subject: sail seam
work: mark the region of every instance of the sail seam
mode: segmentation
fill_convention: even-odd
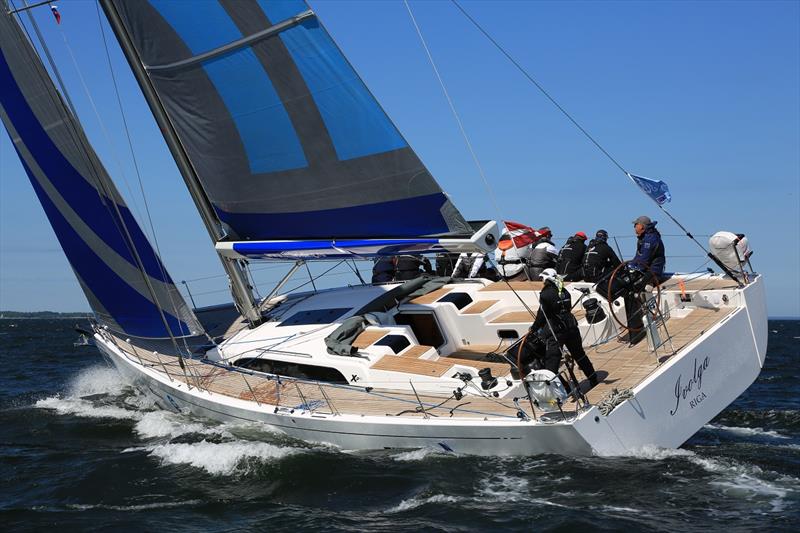
[[[262,39],[278,34],[283,31],[297,25],[307,18],[315,15],[312,10],[308,10],[291,18],[248,36],[231,42],[198,55],[175,62],[159,65],[144,65],[145,70],[149,72],[180,69],[190,67],[221,55],[227,53],[249,46]]]

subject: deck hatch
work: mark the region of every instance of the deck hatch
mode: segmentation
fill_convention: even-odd
[[[462,292],[452,292],[447,294],[438,300],[437,303],[451,303],[455,305],[458,310],[462,309],[473,302],[473,300],[469,294]]]
[[[328,308],[324,309],[317,309],[302,311],[296,313],[280,323],[276,327],[303,325],[322,324],[326,324],[331,323],[351,311],[351,308]]]
[[[410,345],[409,339],[403,335],[387,335],[382,338],[373,344],[375,346],[388,346],[392,350],[394,354],[398,354]]]
[[[399,313],[394,317],[397,324],[410,326],[419,344],[431,346],[438,348],[445,344],[445,340],[433,313]]]

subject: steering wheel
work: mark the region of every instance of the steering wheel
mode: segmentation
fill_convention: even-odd
[[[613,305],[612,292],[613,284],[618,272],[624,267],[631,263],[631,261],[624,261],[613,270],[608,282],[608,288],[606,296],[610,306]],[[645,271],[650,274],[650,275],[657,292],[656,297],[656,309],[660,309],[661,293],[660,285],[656,276],[652,271],[648,265]],[[634,333],[644,329],[642,328],[632,328],[621,322],[612,309],[610,314],[611,314],[617,324],[624,330]],[[653,317],[655,317],[656,313],[652,313]]]

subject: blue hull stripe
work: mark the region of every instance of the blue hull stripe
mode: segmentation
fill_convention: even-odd
[[[246,151],[251,171],[255,173],[265,173],[307,167],[307,161],[293,125],[270,79],[252,50],[245,48],[204,62],[203,67],[226,106],[237,128]],[[186,3],[172,0],[148,0],[151,4],[175,31],[195,55],[239,39],[243,36],[221,5],[215,1],[198,1],[192,3],[191,14],[186,13]]]
[[[448,199],[442,192],[430,195],[344,208],[295,213],[274,213],[252,214],[228,213],[217,208],[217,212],[221,220],[234,227],[243,235],[257,235],[259,239],[267,240],[300,239],[332,239],[351,238],[367,235],[379,235],[392,238],[413,237],[423,235],[449,232],[448,226],[439,211]]]

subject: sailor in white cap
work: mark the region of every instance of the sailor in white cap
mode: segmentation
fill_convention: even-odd
[[[568,290],[564,286],[563,281],[553,268],[547,268],[539,275],[544,282],[544,286],[539,296],[539,308],[534,322],[531,327],[532,332],[538,332],[546,345],[546,350],[544,364],[545,368],[557,374],[561,361],[561,347],[566,346],[573,358],[592,386],[597,385],[598,380],[594,367],[583,349],[580,332],[576,320],[571,311],[571,297]]]

